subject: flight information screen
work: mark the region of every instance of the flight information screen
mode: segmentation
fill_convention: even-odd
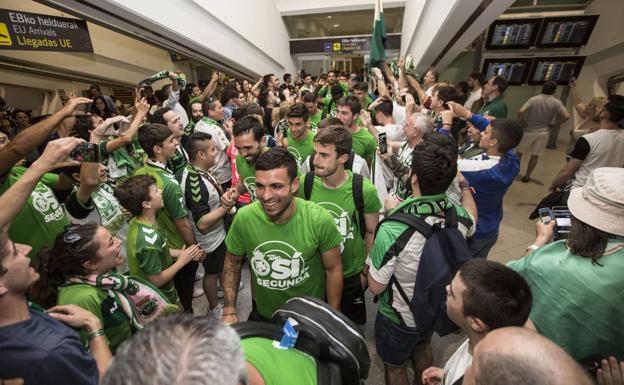
[[[486,44],[486,49],[503,49],[528,48],[534,45],[535,41],[542,19],[517,19],[515,20],[499,20],[494,22],[490,27]]]
[[[553,57],[549,58],[535,58],[534,63],[529,78],[529,84],[542,84],[549,80],[553,80],[560,84],[567,84],[573,76],[574,77],[578,78],[581,69],[585,59],[585,57]]]
[[[597,16],[560,17],[556,18],[548,18],[544,19],[544,23],[539,35],[537,46],[541,48],[558,47],[579,47],[587,44],[598,18]]]
[[[500,59],[485,59],[482,70],[486,77],[488,79],[496,75],[502,76],[508,81],[510,85],[519,85],[525,83],[531,66],[532,59],[518,58],[504,58]]]

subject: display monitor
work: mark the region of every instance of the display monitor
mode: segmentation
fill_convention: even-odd
[[[536,44],[538,48],[581,47],[587,43],[598,19],[599,15],[590,15],[586,16],[551,17],[545,18],[539,33]]]
[[[529,75],[528,84],[538,85],[550,80],[555,80],[558,84],[563,85],[568,83],[572,77],[578,78],[583,64],[585,60],[585,56],[573,56],[569,57],[543,57],[535,58]]]
[[[484,60],[482,69],[482,73],[485,74],[485,78],[488,79],[495,75],[499,75],[504,77],[508,81],[509,85],[520,85],[526,82],[531,65],[533,59],[527,58],[489,58]]]
[[[498,20],[491,24],[486,41],[486,49],[526,49],[534,45],[536,37],[543,19],[541,18],[530,18],[526,19],[512,19]]]

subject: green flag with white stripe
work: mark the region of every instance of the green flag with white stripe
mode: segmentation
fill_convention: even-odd
[[[382,0],[375,0],[375,12],[371,45],[370,51],[369,64],[370,68],[374,67],[383,68],[383,65],[386,58],[385,45],[387,37],[384,20]]]

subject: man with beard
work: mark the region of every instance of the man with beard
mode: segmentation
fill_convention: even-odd
[[[256,200],[256,184],[255,180],[256,176],[255,164],[257,159],[264,150],[264,143],[263,139],[264,133],[264,128],[262,122],[253,116],[246,116],[234,123],[233,130],[233,134],[235,146],[238,151],[235,162],[239,177],[236,188],[240,196],[246,192],[250,194],[252,201]]]
[[[275,148],[261,154],[255,163],[256,201],[239,210],[226,237],[227,252],[224,267],[224,301],[223,320],[227,323],[237,323],[236,303],[243,255],[250,258],[252,292],[255,298],[252,312],[249,319],[255,321],[269,321],[274,312],[290,298],[304,294],[327,300],[334,309],[339,309],[343,283],[342,266],[339,247],[342,239],[329,212],[314,203],[293,197],[299,187],[296,160],[286,149]]]
[[[299,196],[316,203],[331,213],[342,238],[341,249],[344,283],[340,311],[360,326],[366,324],[366,311],[364,293],[366,285],[366,277],[363,273],[366,257],[373,245],[375,229],[379,220],[380,201],[375,187],[370,180],[346,170],[345,165],[349,160],[352,144],[351,134],[342,126],[329,126],[318,133],[314,139],[314,172],[305,175],[303,187],[299,189]]]

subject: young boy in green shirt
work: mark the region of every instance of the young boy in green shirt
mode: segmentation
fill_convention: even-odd
[[[150,175],[155,179],[157,188],[162,192],[163,204],[156,217],[158,224],[166,236],[167,246],[171,249],[181,249],[185,246],[191,246],[197,243],[191,224],[187,217],[187,213],[180,185],[173,173],[165,166],[178,150],[178,142],[172,130],[167,126],[160,124],[150,124],[142,126],[139,130],[139,143],[148,156],[144,166],[136,171],[134,175]],[[197,262],[191,262],[175,275],[174,283],[184,310],[191,312],[195,276],[198,266]]]
[[[166,233],[161,231],[156,219],[157,212],[163,207],[163,199],[160,191],[157,187],[155,178],[148,175],[138,175],[129,179],[115,190],[115,195],[123,207],[131,213],[134,217],[129,224],[127,241],[126,245],[130,274],[146,279],[159,288],[173,304],[179,304],[180,300],[173,283],[174,276],[191,261],[197,261],[204,256],[199,245],[194,245],[188,248],[168,250]],[[174,263],[172,257],[177,257]]]

